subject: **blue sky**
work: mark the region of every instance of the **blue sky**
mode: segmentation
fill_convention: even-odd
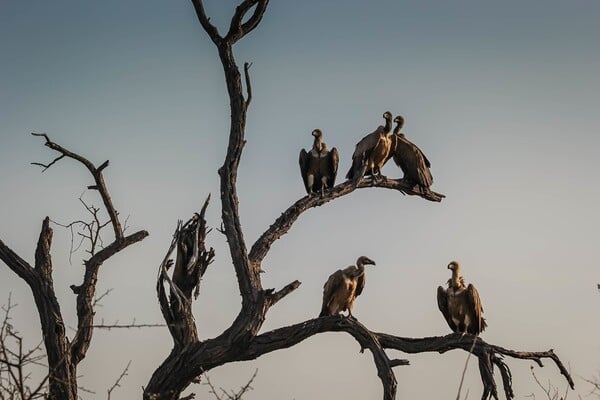
[[[321,127],[326,143],[341,150],[340,171],[348,168],[354,143],[381,123],[384,110],[406,117],[405,134],[422,148],[433,163],[434,189],[448,196],[440,205],[382,190],[364,190],[303,214],[290,233],[277,242],[265,262],[264,287],[278,287],[299,278],[302,287],[271,310],[265,330],[314,317],[320,309],[322,285],[330,273],[364,254],[378,262],[368,273],[367,287],[356,303],[355,315],[371,329],[406,336],[444,335],[448,329],[435,305],[435,289],[447,279],[446,264],[454,258],[462,262],[466,280],[477,284],[490,326],[483,337],[493,343],[521,350],[555,349],[576,375],[591,376],[598,370],[600,322],[595,318],[599,308],[598,230],[600,97],[599,3],[591,1],[453,1],[331,1],[272,1],[259,27],[234,47],[239,66],[250,60],[254,92],[239,179],[241,216],[247,241],[252,242],[285,209],[304,194],[297,164],[298,149],[311,146],[311,130]],[[226,151],[229,112],[222,70],[214,48],[187,1],[26,2],[7,0],[0,3],[0,183],[2,190],[0,238],[30,261],[42,219],[47,215],[62,223],[84,216],[77,199],[91,180],[78,165],[65,160],[43,174],[29,162],[55,158],[30,131],[45,131],[57,142],[99,163],[111,159],[106,175],[117,209],[129,218],[130,229],[147,228],[151,237],[103,266],[98,290],[115,288],[96,315],[107,320],[161,322],[154,291],[154,278],[176,222],[198,210],[207,193],[214,194],[208,223],[219,227],[217,172]],[[238,387],[258,367],[259,373],[248,399],[377,398],[381,392],[371,357],[358,353],[358,346],[348,335],[328,334],[313,338],[294,349],[270,354],[255,362],[232,365],[213,371],[211,380],[223,387]],[[171,347],[167,331],[96,332],[89,356],[81,366],[82,384],[102,395],[130,359],[133,365],[118,398],[135,397]],[[227,327],[239,309],[239,297],[224,238],[215,231],[210,238],[218,257],[205,278],[195,312],[201,337],[209,337]],[[413,366],[396,369],[400,398],[439,398],[456,389],[466,354],[460,352],[408,356]],[[55,226],[54,253],[56,283],[64,314],[73,326],[74,302],[68,286],[81,280],[81,253],[68,265],[69,233]],[[36,344],[38,323],[27,286],[0,265],[0,294],[11,292],[20,305],[14,323]],[[519,399],[535,390],[527,362],[510,360]],[[207,12],[222,31],[226,29],[235,1],[206,1]],[[481,385],[474,362],[466,379],[472,396],[479,396]],[[559,373],[549,365],[536,373],[562,387]],[[402,174],[390,164],[383,171],[392,178]],[[85,192],[85,198],[95,202],[94,193]],[[581,380],[578,393],[587,393]]]

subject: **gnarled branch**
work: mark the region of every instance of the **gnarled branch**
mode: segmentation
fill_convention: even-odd
[[[184,224],[180,221],[175,232],[167,254],[160,266],[156,287],[162,314],[173,338],[176,349],[180,349],[190,344],[198,341],[197,329],[192,311],[192,293],[195,289],[195,297],[198,296],[200,282],[209,265],[213,262],[215,254],[213,248],[206,249],[205,240],[208,233],[205,218],[205,214],[211,196],[208,196],[201,210],[200,214],[196,214]],[[177,254],[171,278],[168,271],[174,263],[170,257],[175,248],[177,248]],[[169,295],[168,297],[164,286],[169,285]]]
[[[251,263],[256,264],[261,263],[275,241],[288,232],[294,223],[302,213],[312,208],[321,206],[342,196],[347,195],[360,188],[385,188],[399,191],[403,194],[419,196],[427,200],[435,202],[440,202],[445,196],[441,194],[431,191],[424,192],[416,190],[412,185],[407,183],[401,179],[369,179],[363,178],[356,182],[346,181],[324,192],[324,196],[306,196],[300,199],[293,204],[277,218],[273,224],[259,237],[250,250],[249,257]]]

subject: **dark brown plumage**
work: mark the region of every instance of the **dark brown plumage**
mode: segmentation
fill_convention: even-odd
[[[384,126],[380,126],[373,132],[366,136],[357,143],[352,158],[352,165],[345,177],[350,180],[356,180],[360,178],[361,171],[365,165],[366,169],[364,175],[381,176],[381,169],[389,157],[388,157],[392,143],[391,138],[389,134],[392,129],[392,115],[388,110],[382,115],[386,122]]]
[[[460,272],[460,267],[457,261],[452,261],[447,268],[452,270],[452,276],[448,281],[448,290],[439,285],[437,292],[437,296],[438,306],[452,331],[459,333],[469,333],[475,335],[479,335],[488,326],[483,316],[483,309],[477,289],[471,284],[466,286]]]
[[[332,315],[336,315],[346,310],[348,311],[348,316],[352,317],[352,310],[356,297],[362,293],[365,283],[365,265],[375,265],[374,261],[365,256],[360,256],[356,262],[356,266],[352,265],[344,269],[340,269],[335,272],[329,277],[324,286],[322,308],[319,317]]]
[[[315,191],[320,191],[322,195],[325,188],[332,188],[335,184],[339,160],[339,154],[335,147],[329,151],[326,145],[322,140],[322,133],[320,129],[315,129],[312,133],[314,140],[312,149],[308,152],[304,149],[300,150],[299,161],[300,169],[306,191],[310,196]]]
[[[417,185],[424,190],[427,191],[434,181],[430,171],[431,164],[425,155],[417,146],[407,139],[403,133],[400,133],[401,128],[403,127],[404,121],[403,117],[397,116],[394,120],[397,124],[391,137],[392,143],[388,158],[393,157],[395,164],[400,167],[404,175],[403,179],[407,181],[412,185]]]

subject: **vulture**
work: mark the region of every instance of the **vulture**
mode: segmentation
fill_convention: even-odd
[[[400,167],[404,174],[403,179],[412,185],[416,185],[424,191],[428,191],[433,182],[433,178],[430,171],[431,164],[422,151],[414,144],[407,139],[404,134],[400,132],[404,124],[404,120],[402,116],[398,116],[393,120],[397,124],[391,139],[392,139],[391,149],[387,159],[393,157],[395,164]]]
[[[437,292],[437,296],[438,306],[452,331],[457,333],[479,335],[488,326],[482,315],[483,309],[478,292],[472,284],[466,286],[460,272],[460,267],[457,261],[453,261],[446,267],[452,271],[452,276],[448,281],[448,290],[439,285]]]
[[[382,115],[386,122],[384,126],[380,126],[373,132],[366,136],[357,143],[352,158],[352,165],[345,177],[350,180],[358,180],[360,177],[360,173],[364,165],[366,165],[365,175],[370,175],[374,177],[376,174],[381,177],[381,169],[385,163],[389,158],[388,156],[392,145],[392,141],[390,133],[392,129],[392,115],[388,110]]]
[[[330,275],[324,286],[322,308],[319,317],[325,316],[336,315],[346,310],[348,311],[348,316],[353,318],[352,310],[356,297],[362,293],[365,283],[365,265],[375,265],[375,262],[366,256],[360,256],[356,262],[356,266],[352,265],[344,269],[340,269]]]
[[[322,140],[322,131],[316,128],[312,133],[314,140],[312,149],[308,152],[304,149],[301,149],[299,159],[300,170],[306,190],[309,196],[313,194],[313,191],[320,191],[322,196],[325,188],[331,188],[334,186],[338,168],[339,156],[337,149],[335,147],[328,151],[326,144]]]

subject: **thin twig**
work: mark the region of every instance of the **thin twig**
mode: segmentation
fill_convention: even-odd
[[[97,296],[94,300],[92,304],[92,307],[102,306],[99,304],[102,299],[110,294],[113,290],[113,288],[108,288],[104,293],[99,296]]]
[[[473,353],[476,343],[478,337],[477,335],[473,337],[473,342],[470,349],[466,359],[461,378],[457,393],[456,400],[460,400],[460,396],[465,377],[468,365],[470,358]]]
[[[121,387],[121,382],[124,377],[128,375],[128,370],[131,364],[131,360],[130,359],[125,368],[115,382],[107,391],[107,400],[111,400],[111,395],[114,389],[118,387]]]
[[[165,324],[151,323],[145,323],[139,324],[134,321],[132,323],[124,324],[119,324],[118,322],[113,324],[107,324],[101,323],[92,325],[93,328],[110,330],[113,329],[123,329],[146,328],[154,328],[165,327]]]

